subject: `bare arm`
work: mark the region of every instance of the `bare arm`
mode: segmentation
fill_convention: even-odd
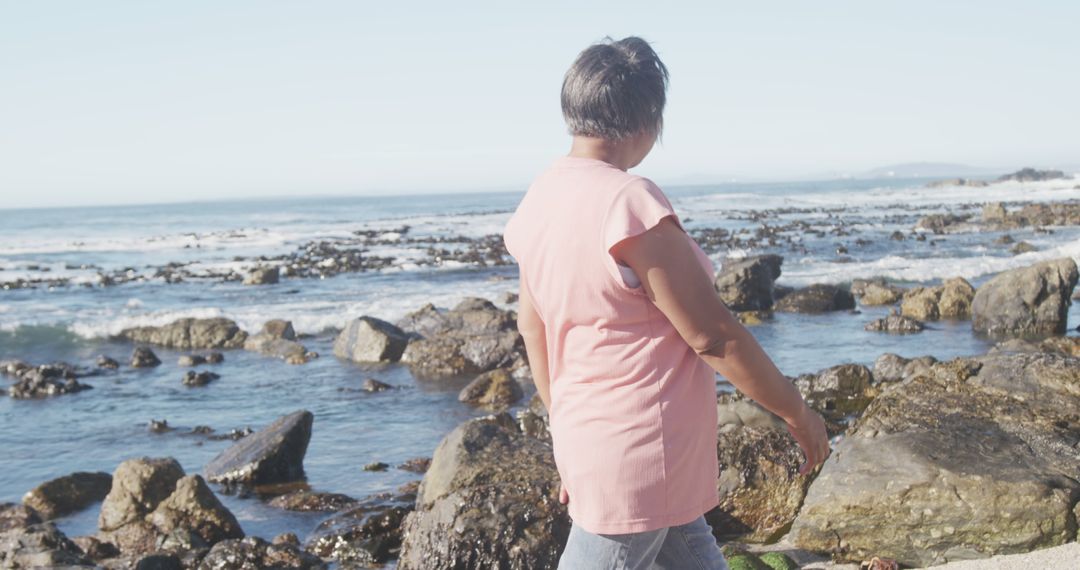
[[[519,306],[517,317],[517,327],[524,340],[530,369],[534,383],[546,409],[550,409],[550,386],[547,363],[548,358],[546,342],[545,326],[538,313],[525,285],[523,277],[520,277]]]
[[[649,298],[667,317],[686,342],[713,368],[745,394],[785,421],[804,450],[807,461],[799,471],[807,472],[828,455],[828,442],[822,419],[806,405],[797,389],[777,368],[752,335],[722,303],[709,276],[701,266],[685,233],[668,215],[647,231],[616,243],[611,249],[611,254],[631,268],[639,278]]]

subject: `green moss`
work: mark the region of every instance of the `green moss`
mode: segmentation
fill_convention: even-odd
[[[739,554],[727,559],[730,570],[772,570],[772,568],[764,563],[755,556],[751,554]]]
[[[769,552],[763,554],[759,557],[761,561],[773,570],[798,570],[798,566],[788,555],[778,552]]]

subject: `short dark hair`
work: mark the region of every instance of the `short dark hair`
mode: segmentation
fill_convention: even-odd
[[[583,50],[565,74],[561,94],[562,111],[570,134],[616,140],[630,137],[645,131],[654,131],[659,136],[663,127],[663,117],[668,79],[668,71],[648,42],[639,37],[632,36],[616,41],[609,37]]]

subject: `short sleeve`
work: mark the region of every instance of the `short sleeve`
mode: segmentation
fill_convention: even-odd
[[[615,245],[624,239],[643,233],[657,224],[663,217],[671,215],[678,226],[685,230],[670,202],[657,185],[647,178],[637,177],[633,181],[621,188],[616,194],[606,213],[602,227],[603,245],[605,251],[609,251]]]

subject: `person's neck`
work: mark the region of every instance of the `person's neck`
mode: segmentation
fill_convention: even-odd
[[[575,136],[570,150],[567,156],[582,158],[596,159],[610,164],[621,170],[626,171],[631,165],[630,150],[627,145],[600,138]]]

